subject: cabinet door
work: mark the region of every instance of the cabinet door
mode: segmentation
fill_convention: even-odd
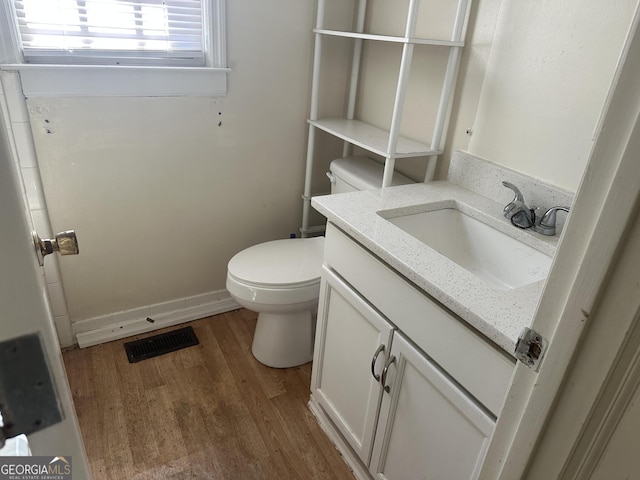
[[[325,267],[322,279],[312,378],[312,394],[365,465],[369,463],[381,398],[380,375],[389,353],[392,331],[393,327],[365,301]]]
[[[370,469],[375,478],[394,480],[404,479],[463,480],[475,478],[485,454],[489,438],[494,426],[494,420],[465,393],[400,334],[396,334],[383,380],[389,388],[385,388]]]

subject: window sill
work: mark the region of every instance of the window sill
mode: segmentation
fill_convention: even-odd
[[[13,64],[9,65],[0,65],[0,70],[19,71],[25,97],[42,96],[224,96],[227,92],[227,74],[231,70],[226,68],[102,66],[98,65],[48,65]]]

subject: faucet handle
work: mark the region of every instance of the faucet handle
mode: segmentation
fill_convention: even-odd
[[[562,211],[569,212],[569,207],[561,206],[556,206],[548,209],[541,218],[539,222],[536,222],[534,229],[535,231],[544,235],[555,235],[556,231],[556,215],[557,211]]]
[[[503,214],[507,219],[511,219],[514,215],[524,208],[527,208],[524,203],[524,199],[523,195],[519,189],[513,184],[507,181],[503,181],[502,185],[510,189],[514,192],[514,196],[513,200],[506,205],[503,210]]]
[[[507,181],[502,181],[502,185],[512,190],[515,194],[514,198],[511,202],[524,202],[524,198],[520,190],[513,184]]]

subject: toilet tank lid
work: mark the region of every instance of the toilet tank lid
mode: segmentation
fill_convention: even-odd
[[[330,165],[331,173],[359,190],[363,190],[377,188],[381,188],[384,169],[384,165],[366,156],[348,156],[338,158],[333,160]],[[399,172],[394,172],[391,186],[410,184],[415,182]]]
[[[252,246],[238,253],[229,261],[228,272],[239,281],[250,284],[273,287],[273,288],[305,284],[319,281],[322,263],[324,243],[324,237],[286,239],[267,242]]]

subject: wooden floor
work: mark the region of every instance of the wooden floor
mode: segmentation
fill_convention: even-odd
[[[249,350],[255,324],[255,314],[246,310],[239,310],[191,322],[200,341],[200,345],[132,364],[128,363],[123,346],[124,340],[64,353],[64,359],[94,480],[227,479],[354,479],[351,473],[308,409],[311,364],[289,369],[270,369],[256,361]]]

